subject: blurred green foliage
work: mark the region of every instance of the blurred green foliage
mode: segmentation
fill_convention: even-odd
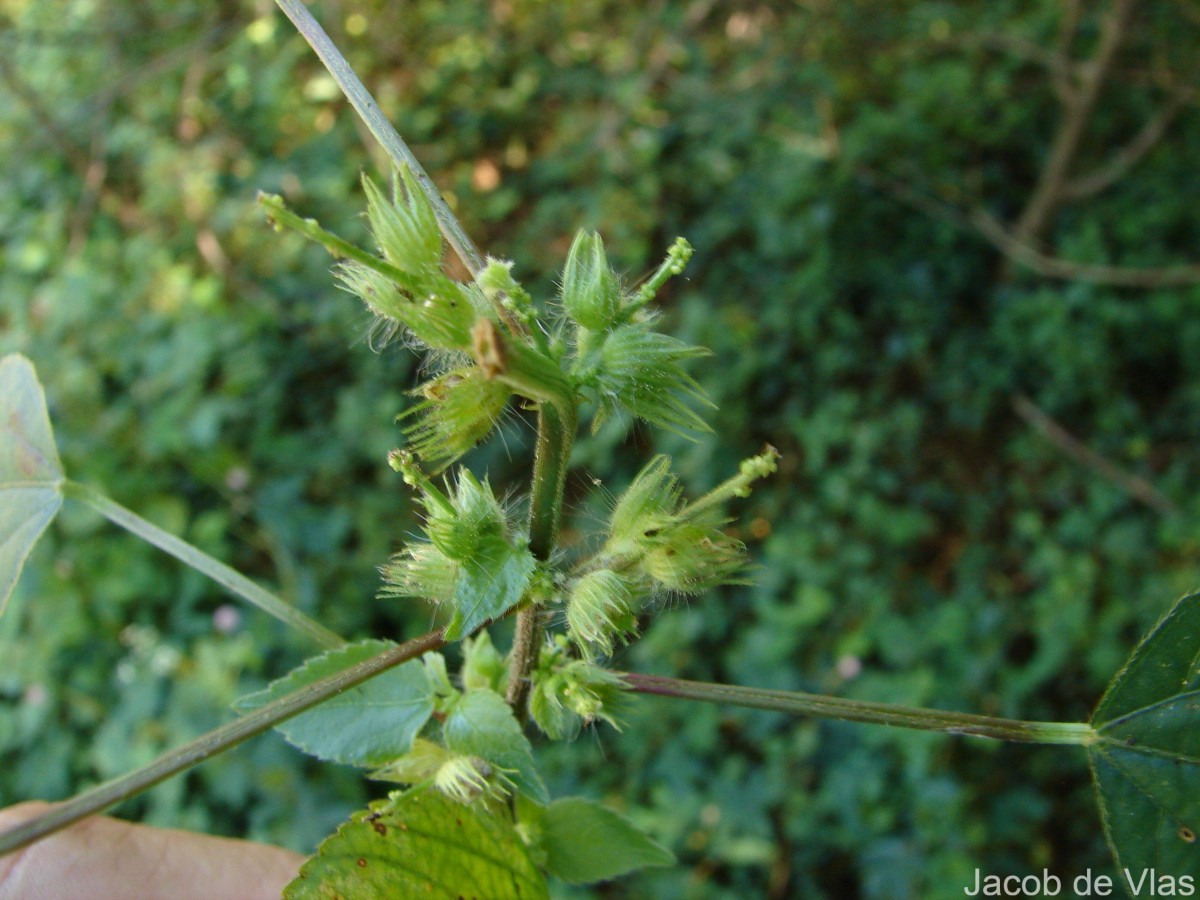
[[[693,491],[708,489],[769,440],[784,453],[782,472],[743,506],[740,530],[761,564],[753,586],[717,592],[670,608],[617,664],[644,671],[1037,719],[1083,720],[1140,633],[1198,578],[1199,288],[1133,290],[1045,278],[1008,264],[969,222],[975,206],[1011,223],[1027,205],[1064,114],[1052,73],[1095,52],[1108,4],[1087,5],[1071,44],[1058,42],[1064,6],[1053,2],[760,3],[329,0],[312,6],[487,252],[517,260],[516,276],[548,297],[574,231],[595,228],[631,281],[646,274],[678,233],[698,248],[685,280],[661,294],[681,336],[716,352],[694,371],[720,406],[713,440],[660,439]],[[401,348],[371,353],[362,306],[336,289],[321,251],[266,227],[252,200],[261,188],[350,238],[364,240],[358,172],[378,165],[331,81],[267,0],[202,4],[0,0],[0,352],[26,352],[41,371],[67,471],[272,587],[344,635],[401,637],[427,629],[429,610],[376,598],[378,567],[415,526],[411,497],[384,463],[418,366]],[[594,891],[594,896],[915,898],[957,895],[974,873],[1078,872],[1109,867],[1082,751],[999,745],[645,698],[619,736],[607,728],[541,755],[552,793],[579,792],[615,804],[680,855],[681,865]],[[60,797],[136,765],[225,719],[229,703],[314,650],[149,547],[70,507],[37,551],[0,634],[0,802]],[[352,771],[311,763],[270,735],[158,788],[123,811],[157,823],[232,833],[307,849],[369,795]],[[1189,99],[1151,150],[1103,193],[1061,206],[1042,236],[1049,252],[1086,263],[1159,267],[1200,257],[1192,184],[1200,119]],[[1200,27],[1192,4],[1150,0],[1132,18],[1074,163],[1076,175],[1109,161],[1197,72]],[[651,453],[649,431],[609,426],[577,447],[572,541],[595,519],[593,476],[618,489]],[[1112,463],[1151,481],[1175,506],[1165,515],[1072,458],[1013,412],[1022,394]],[[518,419],[500,441],[467,459],[499,486],[521,476],[531,430]]]

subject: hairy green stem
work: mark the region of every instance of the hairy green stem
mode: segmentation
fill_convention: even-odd
[[[205,575],[229,591],[290,626],[304,632],[323,646],[332,648],[345,644],[343,638],[309,617],[281,598],[262,588],[235,570],[188,543],[142,518],[91,487],[72,481],[64,481],[61,491],[65,497],[84,503],[111,521]]]
[[[1099,738],[1093,727],[1086,723],[1034,722],[955,712],[864,701],[821,695],[697,682],[635,673],[618,673],[634,692],[726,704],[817,717],[886,725],[919,730],[971,735],[1006,741],[1048,744],[1090,745]]]
[[[674,275],[680,275],[693,254],[693,248],[687,240],[679,236],[669,249],[668,254],[659,267],[628,301],[622,311],[622,320],[628,321],[635,313],[653,299],[662,285]]]
[[[566,476],[577,423],[577,413],[573,406],[562,408],[549,403],[542,403],[539,408],[537,437],[530,509],[530,549],[536,559],[545,563],[550,559],[556,546],[561,517]],[[506,699],[521,722],[526,717],[529,689],[529,675],[537,661],[543,635],[542,610],[533,604],[518,613],[510,664]]]
[[[406,277],[403,272],[385,260],[366,251],[325,229],[313,218],[303,218],[288,208],[280,196],[259,191],[257,202],[264,210],[270,222],[279,229],[287,228],[322,246],[338,261],[351,259],[383,275],[396,283],[404,283]]]
[[[276,0],[277,4],[312,48],[341,89],[366,126],[398,168],[409,167],[431,204],[443,235],[473,276],[481,271],[484,264],[480,253],[463,228],[418,160],[384,115],[376,102],[327,34],[300,0]]]
[[[443,630],[437,630],[386,650],[351,667],[305,686],[163,755],[140,769],[104,783],[55,806],[44,814],[0,834],[0,856],[20,849],[54,832],[123,801],[217,754],[229,749],[334,696],[411,659],[444,646]]]

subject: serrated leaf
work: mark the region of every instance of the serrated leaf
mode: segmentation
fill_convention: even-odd
[[[470,634],[482,625],[501,616],[520,601],[528,586],[536,566],[534,558],[525,545],[514,546],[500,536],[490,536],[481,541],[473,557],[462,565],[457,574],[452,601],[454,613],[445,630],[445,640],[452,641]]]
[[[644,867],[672,865],[675,861],[674,855],[652,839],[621,815],[595,802],[579,797],[562,798],[549,805],[539,816],[540,848],[545,854],[545,865],[549,873],[571,884],[585,884],[612,879]]]
[[[304,864],[298,877],[284,890],[286,900],[328,900],[335,897],[375,900],[415,897],[443,900],[474,898],[481,900],[549,900],[546,883],[510,822],[500,813],[490,812],[480,804],[462,805],[429,788],[394,794],[356,814],[318,848],[317,854]]]
[[[1200,715],[1200,593],[1183,596],[1141,642],[1121,671],[1115,676],[1091,719],[1098,738],[1089,748],[1097,793],[1108,841],[1119,866],[1136,874],[1153,868],[1178,878],[1183,875],[1200,876]]]
[[[64,478],[47,412],[45,397],[32,363],[21,354],[9,354],[0,361],[0,615],[5,608],[31,550],[62,504],[61,484]]]
[[[414,740],[433,712],[433,691],[420,660],[412,660],[335,696],[316,707],[278,725],[277,729],[293,745],[319,758],[355,766],[378,768],[409,752]],[[380,640],[367,640],[333,650],[312,659],[263,690],[239,699],[233,704],[241,713],[255,709],[318,680],[377,655],[396,644]]]
[[[543,803],[548,800],[548,793],[534,765],[531,745],[508,705],[498,694],[486,689],[467,692],[456,705],[443,725],[443,736],[447,748],[458,753],[477,756],[508,772],[514,784],[532,798]]]

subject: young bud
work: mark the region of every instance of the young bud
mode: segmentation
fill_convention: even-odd
[[[448,603],[453,597],[459,567],[435,546],[423,543],[415,543],[405,548],[380,569],[384,583],[379,592],[380,597],[419,597],[436,604]]]
[[[492,778],[500,774],[488,762],[478,757],[454,754],[449,757],[436,772],[433,779],[435,787],[451,798],[461,803],[469,803],[482,795],[501,797],[508,794],[507,785],[501,777]]]
[[[451,510],[435,503],[427,508],[426,530],[434,546],[450,559],[460,563],[471,560],[480,546],[505,536],[507,525],[503,510],[486,481],[480,483],[467,469],[460,469],[458,479],[450,498]]]
[[[583,660],[571,658],[567,652],[567,641],[560,636],[556,642],[545,646],[540,654],[538,666],[531,675],[533,684],[529,703],[530,715],[546,735],[555,740],[574,739],[582,725],[602,718],[620,730],[617,715],[625,699],[625,683],[616,675]]]
[[[609,265],[602,241],[598,234],[581,231],[575,237],[563,271],[561,296],[564,308],[572,320],[587,329],[604,331],[615,322],[620,310],[620,288],[615,274]]]
[[[578,579],[571,590],[567,608],[567,623],[572,636],[584,654],[590,656],[594,647],[603,655],[611,655],[614,640],[636,630],[636,619],[633,614],[633,591],[628,582],[615,572],[602,569],[585,575]]]

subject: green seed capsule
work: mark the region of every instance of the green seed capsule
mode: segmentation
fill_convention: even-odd
[[[571,319],[586,329],[603,330],[614,324],[620,309],[620,290],[616,275],[609,265],[602,241],[598,234],[579,231],[573,243],[563,272],[562,289],[562,303]]]

